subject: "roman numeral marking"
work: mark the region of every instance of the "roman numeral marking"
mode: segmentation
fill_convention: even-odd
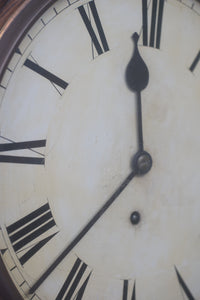
[[[48,80],[54,84],[55,84],[63,89],[66,89],[68,85],[69,84],[52,73],[48,71],[36,63],[30,60],[31,59],[26,59],[24,66],[28,67],[30,69]]]
[[[193,72],[197,66],[198,62],[199,64],[200,58],[200,51],[199,51],[191,65],[189,69],[192,73]]]
[[[130,286],[129,284],[129,280],[124,280],[123,285],[123,295],[122,300],[128,300],[128,299],[132,300],[136,300],[136,292],[135,281],[134,284],[133,289],[131,290],[132,289],[128,287]],[[132,296],[131,293],[131,291],[132,292]],[[129,297],[130,295],[130,299]]]
[[[150,29],[149,31],[148,28],[148,9],[147,0],[142,0],[142,10],[143,30],[143,45],[153,47],[159,49],[160,47],[161,38],[162,24],[163,18],[164,4],[164,0],[152,0],[151,20]]]
[[[191,300],[195,300],[195,299],[191,292],[184,281],[176,267],[175,268],[175,269],[179,283],[188,299]]]
[[[43,157],[30,157],[22,156],[4,155],[0,155],[0,162],[3,163],[12,163],[23,164],[27,164],[44,165],[45,161],[44,155],[36,151],[32,150],[32,148],[38,148],[45,147],[46,145],[46,140],[33,140],[35,141],[17,142],[12,142],[0,144],[0,152],[4,152],[17,150],[23,150],[27,149],[38,154]]]
[[[93,44],[99,56],[105,52],[109,51],[109,48],[104,31],[98,14],[96,6],[94,1],[95,0],[91,1],[86,5],[88,10],[89,16],[92,16],[95,23],[95,25],[93,26],[90,19],[87,14],[85,9],[84,5],[78,7],[79,12],[86,27],[91,38]],[[96,29],[98,33],[98,37],[97,34],[95,32],[95,26],[96,24]]]
[[[23,265],[36,253],[49,241],[50,241],[57,232],[50,234],[44,238],[42,234],[46,233],[53,227],[57,225],[54,220],[48,203],[47,203],[26,216],[17,221],[6,228],[9,237],[16,254],[20,255],[20,257],[18,256],[20,263]],[[28,245],[34,241],[36,243]],[[37,241],[33,240],[37,239]]]
[[[77,300],[81,300],[88,283],[91,273],[91,271],[88,275],[88,266],[82,261],[78,258],[77,258],[70,272],[67,277],[67,278],[62,287],[59,293],[56,298],[56,300],[63,300],[61,299],[70,300],[70,299]]]

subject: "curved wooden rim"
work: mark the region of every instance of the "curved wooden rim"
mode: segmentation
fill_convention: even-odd
[[[22,300],[22,298],[18,292],[8,273],[1,257],[0,255],[0,300]]]
[[[8,63],[12,56],[14,51],[24,36],[33,24],[51,5],[58,0],[25,0],[19,6],[17,5],[13,13],[11,9],[11,14],[0,32],[0,81],[1,81],[3,74]],[[16,3],[16,0],[11,0],[11,2]]]
[[[25,0],[11,0],[13,1],[7,0],[1,0],[0,9],[0,29],[1,29],[9,18],[23,2],[27,1]]]
[[[2,7],[6,4],[7,0],[2,0],[0,3],[0,9],[2,9]]]
[[[4,72],[16,48],[27,32],[33,24],[51,5],[58,0],[10,0],[8,7],[5,3],[0,15],[3,26],[0,32],[0,82]],[[12,281],[0,255],[0,300],[23,300],[16,288]]]

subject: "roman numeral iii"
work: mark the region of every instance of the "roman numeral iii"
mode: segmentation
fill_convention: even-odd
[[[104,52],[109,51],[109,47],[107,41],[101,22],[96,6],[94,1],[95,0],[91,1],[85,5],[83,5],[78,8],[80,15],[84,23],[91,38],[93,44],[99,56],[100,55],[104,53]],[[92,25],[92,20],[94,21],[94,25]],[[88,14],[87,15],[86,8],[88,12]]]
[[[151,11],[151,21],[150,23],[148,22],[148,18],[150,7],[148,7],[148,5],[147,0],[142,0],[142,10],[143,30],[143,45],[153,47],[159,49],[160,47],[161,38],[162,26],[163,19],[164,5],[164,1],[166,0],[152,0],[151,3],[152,6]],[[149,27],[149,23],[150,25],[150,29]]]
[[[0,144],[0,152],[15,151],[26,150],[26,149],[36,153],[41,157],[20,156],[10,155],[6,155],[4,154],[0,155],[0,163],[10,163],[25,164],[29,164],[44,165],[45,161],[44,155],[36,151],[32,150],[34,148],[38,148],[45,147],[46,145],[46,140],[33,140],[35,141],[17,142],[12,142]]]
[[[50,241],[57,232],[55,233],[48,234],[49,230],[54,227],[56,228],[56,224],[54,220],[48,203],[37,209],[14,223],[7,227],[6,229],[14,250],[19,259],[20,263],[23,265],[36,253],[49,241]],[[43,235],[45,232],[45,236]]]
[[[65,281],[62,287],[55,300],[60,300],[64,299],[67,300],[72,299],[77,300],[81,300],[82,298],[88,283],[91,273],[89,270],[88,266],[82,261],[78,258],[77,258]]]

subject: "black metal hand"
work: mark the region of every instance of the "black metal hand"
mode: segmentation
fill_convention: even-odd
[[[139,147],[139,151],[135,154],[133,164],[133,169],[129,175],[125,179],[112,195],[106,202],[90,220],[85,226],[71,242],[58,257],[42,275],[29,290],[29,293],[34,293],[38,288],[53,271],[81,240],[99,219],[124,190],[133,178],[137,175],[143,175],[147,173],[150,169],[152,165],[152,161],[151,156],[147,152],[143,151],[142,122],[141,97],[140,92],[147,86],[149,77],[148,69],[147,68],[139,53],[137,43],[139,37],[137,33],[134,33],[133,38],[135,45],[133,56],[127,67],[126,76],[127,85],[132,91],[137,93],[138,113],[138,129]]]
[[[53,271],[61,262],[71,251],[80,241],[93,226],[105,212],[118,197],[123,191],[134,177],[137,173],[133,170],[126,178],[107,201],[91,219],[86,225],[80,232],[71,242],[64,250],[56,260],[50,266],[29,290],[29,293],[34,293],[38,288]]]
[[[137,113],[138,135],[138,141],[139,147],[138,151],[140,152],[143,151],[143,139],[142,118],[142,114],[141,95],[141,91],[147,87],[149,80],[149,73],[148,69],[141,56],[140,55],[138,48],[138,43],[139,35],[135,32],[132,37],[134,44],[134,51],[131,59],[126,69],[126,82],[130,90],[136,93],[137,99]]]

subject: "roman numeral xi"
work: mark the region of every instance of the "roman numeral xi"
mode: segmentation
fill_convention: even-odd
[[[24,217],[20,219],[6,228],[10,240],[14,250],[21,264],[24,265],[28,260],[32,258],[34,254],[38,252],[41,248],[53,238],[57,232],[51,233],[53,232],[49,230],[53,228],[56,229],[56,224],[54,220],[48,203],[37,209]]]
[[[151,12],[151,16],[150,29],[149,26],[148,19],[149,9],[148,5],[147,0],[142,0],[142,10],[143,30],[143,45],[153,47],[159,49],[160,47],[161,38],[162,26],[163,19],[164,3],[165,0],[153,0],[151,1],[152,5]]]
[[[94,0],[88,3],[88,4],[78,7],[79,12],[82,19],[91,38],[93,44],[99,56],[105,52],[109,51],[109,47],[107,41],[102,25],[96,6]],[[87,13],[85,8],[85,7],[87,8]],[[94,21],[92,24],[92,20]],[[94,53],[93,56],[94,58]]]

